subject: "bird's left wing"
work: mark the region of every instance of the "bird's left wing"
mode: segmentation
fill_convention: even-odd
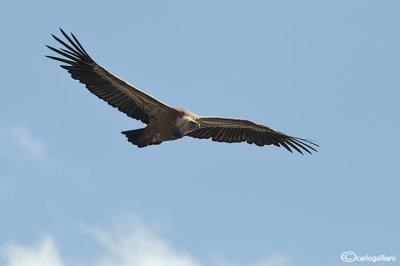
[[[292,152],[291,147],[292,148],[302,154],[302,150],[311,153],[311,151],[317,151],[316,148],[318,145],[308,140],[287,135],[271,128],[246,120],[215,117],[201,117],[195,120],[200,124],[200,128],[187,134],[187,136],[202,139],[207,139],[211,138],[213,141],[233,143],[234,142],[246,142],[250,144],[254,143],[259,146],[269,145],[282,146],[291,152]]]
[[[148,124],[151,120],[156,118],[160,115],[170,114],[176,111],[176,110],[161,102],[121,79],[113,75],[103,68],[92,59],[72,33],[70,38],[60,27],[61,32],[68,42],[65,42],[52,34],[52,36],[64,47],[59,49],[48,46],[47,47],[63,57],[46,56],[50,58],[64,63],[61,67],[65,69],[70,73],[72,78],[77,80],[86,85],[89,91],[112,106],[131,117],[135,119],[140,120],[144,123]]]

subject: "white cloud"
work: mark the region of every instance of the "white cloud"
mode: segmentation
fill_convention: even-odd
[[[51,238],[49,237],[44,237],[41,241],[30,246],[16,245],[9,245],[5,247],[3,252],[7,266],[63,266],[63,264],[56,248]]]
[[[254,266],[287,266],[292,265],[291,259],[289,256],[280,254],[273,254],[269,256],[256,263]]]
[[[3,258],[5,256],[6,266],[69,266],[65,261],[74,261],[74,265],[79,265],[108,266],[199,266],[204,265],[227,266],[237,265],[264,266],[288,266],[292,265],[290,258],[286,255],[274,254],[270,255],[259,261],[242,264],[231,262],[227,262],[221,258],[210,263],[204,263],[199,259],[187,253],[174,248],[167,240],[159,236],[154,230],[150,230],[146,227],[137,219],[133,219],[132,217],[116,224],[107,229],[98,227],[85,228],[84,232],[96,241],[101,246],[101,251],[96,254],[87,263],[79,262],[80,258],[61,258],[57,249],[53,241],[50,237],[45,237],[37,244],[31,246],[15,245],[8,245],[3,251]]]
[[[201,264],[192,257],[185,253],[174,249],[164,240],[155,233],[146,228],[138,219],[131,216],[125,216],[124,221],[120,221],[109,230],[99,229],[100,228],[86,230],[105,248],[106,254],[97,259],[95,265],[100,266],[112,266],[116,265],[123,266],[198,266]]]
[[[27,127],[23,126],[15,126],[8,128],[0,127],[0,146],[2,150],[2,155],[7,157],[11,155],[16,156],[20,158],[33,160],[37,162],[49,163],[50,161],[45,151],[45,141],[35,138],[28,129]]]

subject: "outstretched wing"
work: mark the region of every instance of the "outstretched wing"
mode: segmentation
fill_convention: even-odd
[[[112,106],[131,117],[147,124],[153,119],[164,113],[174,112],[174,109],[159,101],[119,78],[113,75],[99,65],[92,59],[79,42],[75,36],[71,33],[71,38],[60,28],[61,32],[66,39],[67,43],[53,35],[54,39],[58,41],[64,48],[57,49],[46,45],[46,46],[63,57],[47,56],[47,57],[64,63],[61,67],[65,69],[70,73],[72,78],[77,80],[86,85],[89,91]]]
[[[234,142],[246,142],[250,144],[254,143],[259,146],[269,145],[282,146],[291,152],[292,152],[292,148],[302,154],[303,154],[302,149],[303,150],[311,154],[311,150],[317,152],[316,148],[318,145],[308,140],[290,136],[265,126],[259,125],[247,120],[213,117],[201,117],[196,120],[200,125],[200,128],[187,134],[188,136],[201,139],[207,139],[211,138],[213,141],[233,143]]]

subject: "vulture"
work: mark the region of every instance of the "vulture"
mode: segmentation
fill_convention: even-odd
[[[291,152],[294,150],[302,154],[304,151],[309,153],[316,152],[318,145],[306,139],[291,136],[269,127],[247,120],[208,116],[199,116],[187,110],[172,107],[160,101],[125,81],[112,74],[95,62],[73,34],[68,35],[60,28],[61,33],[65,39],[63,40],[52,34],[52,36],[62,47],[58,49],[45,45],[58,56],[45,56],[63,63],[59,66],[69,72],[72,78],[84,84],[89,91],[115,108],[132,118],[139,120],[148,126],[144,128],[120,132],[127,137],[128,141],[140,148],[161,143],[165,141],[180,139],[185,136],[201,139],[209,139],[213,141],[230,143],[243,142],[260,146],[269,145],[282,146]]]

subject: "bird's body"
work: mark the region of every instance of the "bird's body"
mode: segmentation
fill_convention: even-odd
[[[126,131],[121,132],[127,136],[128,140],[139,147],[144,147],[150,145],[159,144],[164,141],[175,140],[183,137],[192,130],[197,128],[198,123],[195,122],[195,115],[186,110],[178,109],[174,109],[177,111],[170,114],[167,114],[159,119],[153,120],[146,127],[141,129]]]
[[[202,139],[210,139],[220,142],[242,142],[253,143],[259,146],[269,145],[282,146],[292,152],[291,148],[301,153],[303,149],[311,154],[310,150],[316,151],[316,144],[305,139],[290,136],[268,127],[246,120],[216,117],[200,117],[187,110],[171,107],[158,100],[110,73],[94,61],[85,50],[73,34],[71,33],[73,40],[61,29],[59,29],[68,42],[67,43],[52,34],[52,36],[65,47],[58,49],[46,46],[63,57],[46,56],[50,58],[64,63],[61,67],[67,70],[73,79],[77,79],[87,87],[90,92],[130,117],[141,121],[147,125],[145,128],[121,132],[127,137],[128,141],[141,148],[151,145],[159,144],[164,141],[175,140],[187,136]]]

